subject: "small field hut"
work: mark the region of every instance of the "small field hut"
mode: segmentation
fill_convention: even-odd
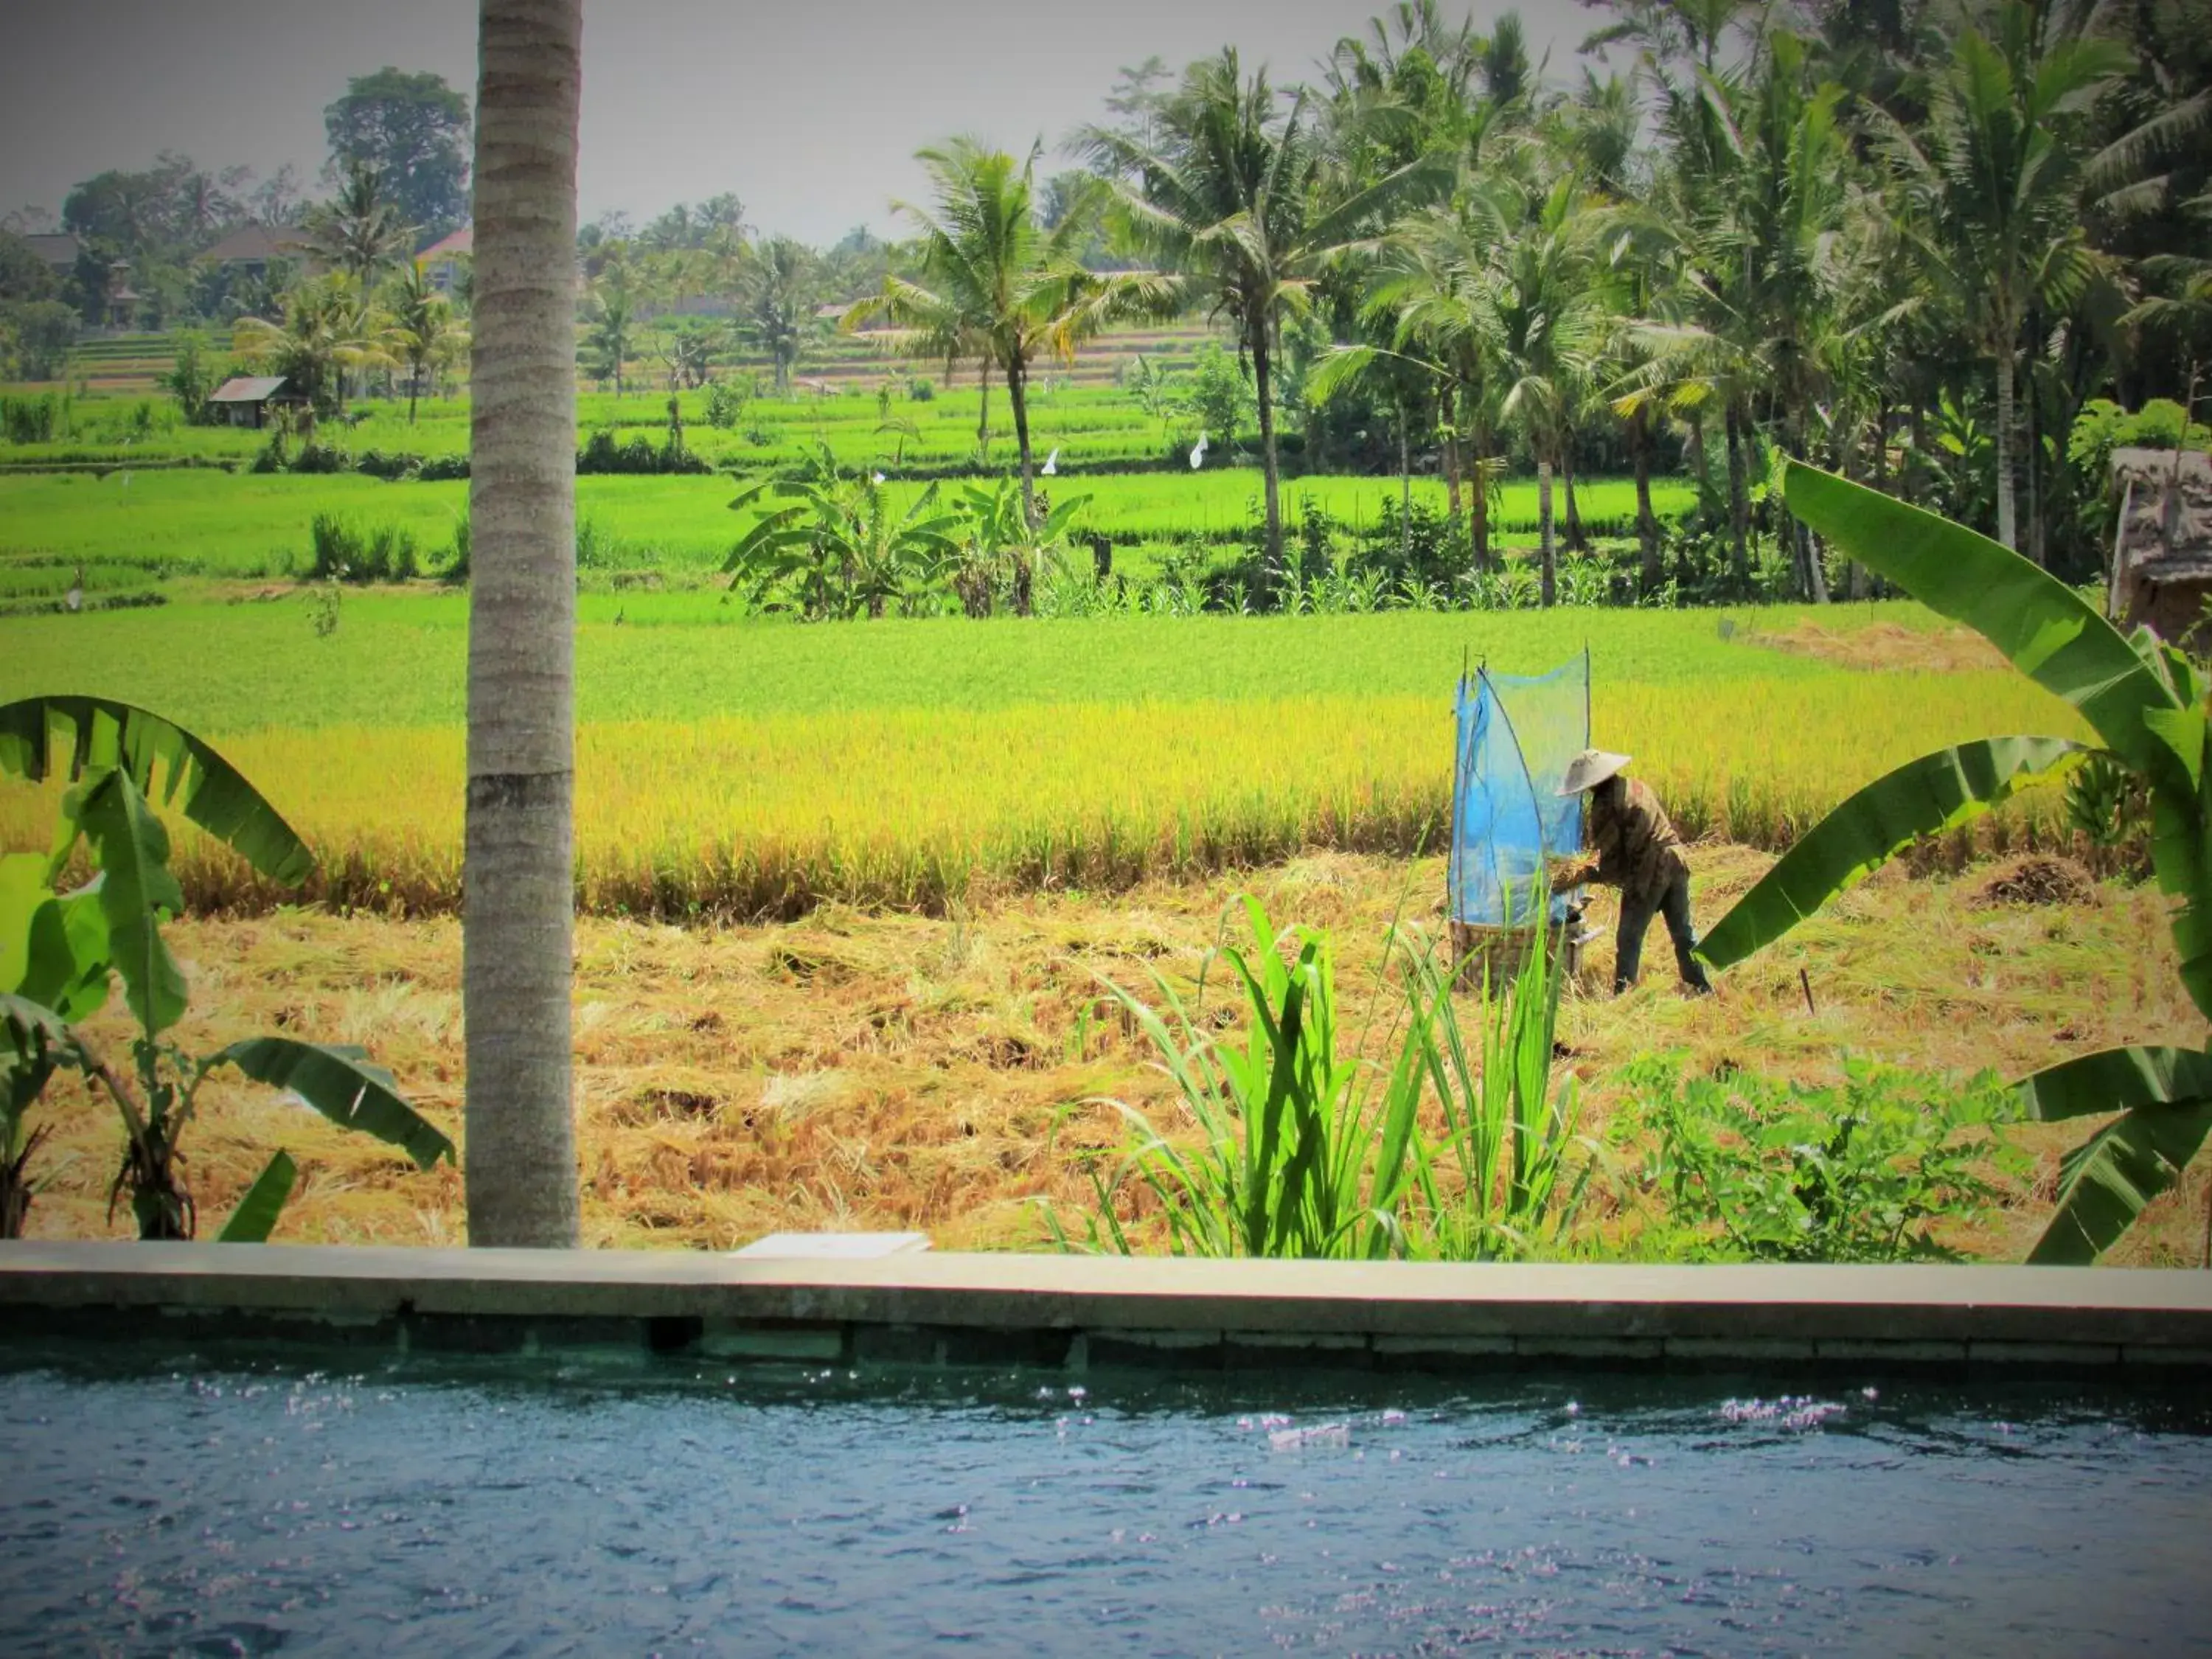
[[[218,410],[228,424],[258,428],[265,425],[271,410],[305,408],[307,399],[289,388],[288,380],[283,376],[233,377],[207,398],[210,410]]]
[[[2111,458],[2113,487],[2121,501],[2114,548],[2108,609],[2125,630],[2146,623],[2167,641],[2180,644],[2205,629],[2205,605],[2212,598],[2212,458],[2203,452],[2126,447],[2115,450]]]

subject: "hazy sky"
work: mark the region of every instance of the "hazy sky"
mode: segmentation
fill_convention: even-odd
[[[890,231],[890,197],[920,193],[914,149],[955,132],[973,132],[1013,149],[1097,117],[1117,68],[1157,53],[1175,66],[1233,42],[1249,62],[1266,60],[1278,80],[1304,79],[1341,34],[1361,32],[1382,0],[781,0],[770,3],[714,3],[713,0],[587,0],[580,191],[583,217],[620,208],[641,221],[672,204],[734,191],[755,226],[822,243],[860,222]],[[386,64],[436,71],[473,98],[475,4],[462,0],[0,0],[0,211],[33,204],[58,213],[71,184],[107,167],[142,167],[167,147],[210,168],[244,162],[264,175],[289,161],[311,185],[325,156],[321,112],[353,76]],[[1551,49],[1553,74],[1572,70],[1573,47],[1597,20],[1575,0],[1528,0],[1520,7],[1535,55]],[[1485,25],[1502,7],[1479,0],[1473,12]]]

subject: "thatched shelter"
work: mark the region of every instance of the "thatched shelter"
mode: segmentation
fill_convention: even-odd
[[[2146,623],[2168,641],[2180,642],[2206,629],[2206,605],[2212,598],[2212,456],[2201,452],[2127,447],[2114,450],[2111,458],[2113,489],[2122,500],[2112,569],[2110,610],[2125,629]]]

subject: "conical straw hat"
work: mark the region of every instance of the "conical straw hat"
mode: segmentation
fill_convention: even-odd
[[[1589,748],[1581,752],[1570,765],[1565,772],[1559,796],[1572,796],[1589,790],[1620,772],[1631,763],[1632,757]]]

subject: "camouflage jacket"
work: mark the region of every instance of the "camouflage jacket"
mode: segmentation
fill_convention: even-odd
[[[1624,902],[1639,899],[1656,905],[1676,872],[1686,870],[1678,836],[1655,793],[1642,781],[1626,778],[1618,796],[1601,791],[1591,794],[1586,813],[1585,833],[1589,853],[1595,858],[1595,881],[1620,889]]]

